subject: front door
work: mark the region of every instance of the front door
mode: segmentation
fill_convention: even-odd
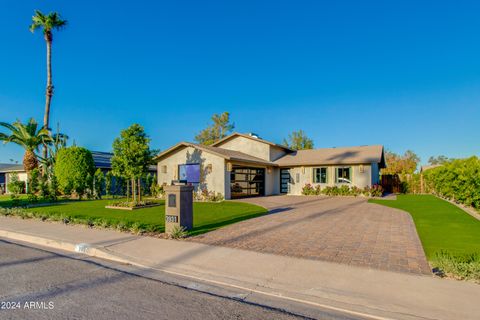
[[[280,192],[286,194],[290,192],[290,184],[291,180],[290,169],[288,168],[283,168],[285,169],[280,169]]]

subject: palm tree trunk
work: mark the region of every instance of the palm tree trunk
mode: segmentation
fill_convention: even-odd
[[[47,53],[46,57],[47,61],[47,79],[46,94],[46,98],[44,118],[44,128],[48,130],[49,124],[50,109],[51,101],[53,94],[52,74],[51,61],[52,33],[46,33],[45,37],[47,48]],[[43,152],[43,156],[46,160],[48,153],[47,146],[48,145],[44,144]]]

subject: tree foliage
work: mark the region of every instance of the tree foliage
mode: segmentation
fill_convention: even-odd
[[[440,156],[432,156],[428,159],[428,163],[431,165],[441,165],[453,159],[449,159],[449,158],[443,155],[438,155]]]
[[[82,147],[72,146],[73,147],[63,148],[58,151],[54,172],[59,189],[65,194],[72,194],[74,191],[80,198],[91,186],[88,180],[93,176],[95,169],[93,157],[90,151]]]
[[[402,155],[400,155],[390,151],[385,151],[385,157],[387,168],[382,169],[382,174],[413,174],[416,170],[420,159],[412,150],[408,150]]]
[[[49,131],[38,126],[38,124],[32,117],[26,124],[22,123],[18,120],[12,124],[4,122],[0,122],[0,126],[5,128],[10,132],[6,133],[0,133],[0,141],[7,143],[14,143],[24,148],[25,152],[23,161],[24,169],[29,172],[38,166],[38,162],[36,152],[42,144],[49,144],[52,140]]]
[[[113,147],[113,156],[111,160],[112,164],[112,171],[115,176],[132,180],[132,189],[134,197],[134,202],[137,199],[135,190],[137,183],[134,179],[139,179],[144,176],[148,169],[148,166],[152,163],[152,159],[156,151],[150,149],[150,139],[145,132],[143,127],[138,124],[132,124],[129,128],[122,130],[120,136],[114,140]],[[140,182],[138,185],[140,191]]]
[[[313,140],[309,138],[303,130],[299,130],[297,131],[293,131],[290,135],[289,133],[288,139],[284,139],[283,144],[289,148],[295,150],[313,149],[314,145]]]
[[[195,141],[200,144],[205,145],[210,145],[221,139],[225,137],[232,132],[235,127],[234,123],[230,122],[230,112],[224,112],[221,114],[214,114],[211,119],[213,123],[206,128],[199,132],[195,137]]]

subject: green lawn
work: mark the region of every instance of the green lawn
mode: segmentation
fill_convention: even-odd
[[[447,252],[452,255],[459,255],[480,254],[480,221],[471,216],[461,209],[443,200],[431,195],[398,195],[396,200],[369,200],[369,202],[383,205],[404,210],[410,213],[414,221],[423,246],[428,259],[431,260],[435,258],[436,253],[442,252]]]
[[[112,200],[98,200],[86,201],[87,200],[67,203],[59,203],[47,206],[27,209],[27,211],[32,213],[36,217],[43,217],[47,219],[59,220],[68,217],[72,222],[85,223],[89,222],[99,226],[110,227],[115,227],[127,230],[135,229],[153,232],[164,232],[164,215],[165,209],[163,200],[160,206],[129,211],[124,210],[106,209],[105,207]],[[219,203],[197,202],[194,203],[194,227],[189,234],[194,235],[204,233],[235,222],[259,216],[268,212],[265,208],[251,204],[229,201],[224,201]]]

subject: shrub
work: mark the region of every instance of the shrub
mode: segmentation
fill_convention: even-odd
[[[218,202],[222,201],[224,200],[224,196],[220,193],[216,193],[212,191],[208,191],[208,189],[204,188],[200,189],[193,193],[193,196],[194,200],[199,201]]]
[[[381,185],[375,184],[370,189],[370,196],[373,197],[382,197],[383,193],[383,187]]]
[[[338,190],[338,195],[345,196],[351,195],[350,194],[350,187],[347,185],[342,185]]]
[[[445,198],[476,208],[480,208],[480,159],[476,156],[465,159],[459,159],[450,161],[439,167],[425,171],[424,176],[426,191],[431,192]]]
[[[308,183],[302,189],[302,195],[319,195],[321,192],[321,187],[318,185],[315,187]]]
[[[468,254],[460,256],[455,256],[443,251],[436,253],[436,254],[432,262],[432,264],[442,272],[453,276],[458,279],[463,280],[480,280],[480,254]]]
[[[336,186],[328,186],[323,189],[322,193],[329,196],[334,196],[339,195],[339,188]]]
[[[7,187],[8,187],[8,191],[14,194],[19,194],[24,192],[25,188],[25,182],[19,180],[18,175],[16,172],[10,174],[10,180]]]
[[[55,167],[55,176],[58,181],[58,188],[65,194],[69,194],[76,193],[81,198],[89,187],[88,176],[92,177],[94,170],[94,163],[92,155],[90,151],[84,148],[73,146],[67,148],[63,148],[58,151]]]
[[[184,227],[178,226],[174,226],[169,233],[169,237],[173,239],[179,239],[184,238],[186,237],[188,233]]]

